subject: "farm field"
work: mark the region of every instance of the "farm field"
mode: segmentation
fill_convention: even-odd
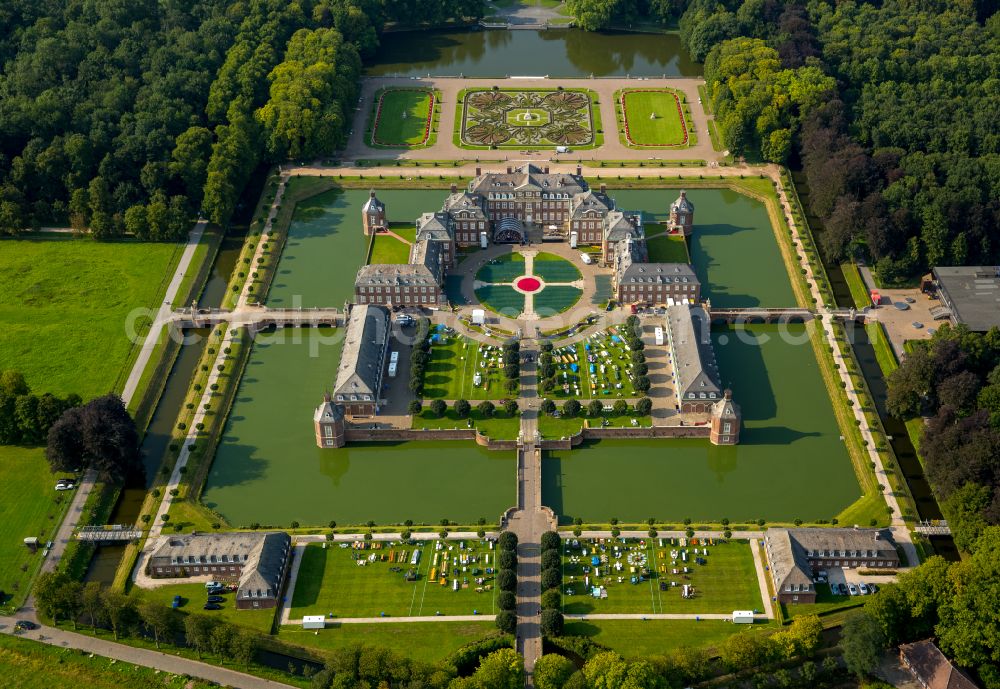
[[[399,654],[422,661],[433,663],[443,660],[464,645],[496,633],[496,628],[493,622],[487,619],[478,622],[460,621],[450,621],[446,618],[440,621],[396,623],[384,622],[370,624],[360,623],[345,624],[329,623],[326,629],[317,633],[290,626],[280,627],[278,638],[289,643],[325,650],[329,650],[358,645],[389,647]]]
[[[0,239],[0,271],[6,288],[0,294],[0,368],[21,370],[34,392],[63,396],[74,392],[86,400],[122,386],[132,346],[126,330],[130,316],[135,309],[157,309],[183,247],[178,244],[124,242],[97,242],[89,239],[47,238],[35,239]],[[137,324],[148,325],[149,319],[140,319]]]
[[[33,554],[23,545],[23,538],[37,536],[42,544],[53,537],[62,517],[66,504],[72,499],[73,491],[55,492],[54,486],[60,474],[51,474],[42,448],[27,448],[15,446],[0,446],[0,519],[5,537],[0,540],[0,590],[5,594],[0,604],[5,604],[12,595],[17,602],[25,595],[29,583],[42,558],[42,548]]]
[[[491,452],[474,444],[443,441],[353,444],[336,451],[316,447],[311,419],[314,409],[335,377],[342,343],[337,332],[324,329],[292,329],[269,341],[257,337],[202,494],[203,504],[221,513],[231,525],[268,524],[281,527],[295,520],[305,525],[326,525],[331,519],[343,524],[363,524],[371,519],[381,524],[400,523],[405,519],[436,524],[443,518],[470,524],[482,516],[492,519],[510,505],[513,499],[513,453]]]
[[[498,400],[516,397],[517,389],[510,391],[506,390],[502,362],[502,349],[498,346],[484,346],[460,335],[439,333],[441,340],[432,344],[429,361],[425,370],[424,398],[429,399],[459,400]],[[475,384],[477,374],[480,378],[480,384]]]
[[[563,543],[563,612],[568,614],[615,613],[726,613],[736,610],[763,609],[750,546],[745,542],[719,542],[709,545],[698,539],[696,545],[680,546],[681,539],[621,539],[581,540],[571,539]],[[693,596],[685,599],[681,594],[684,583],[695,587]],[[594,598],[589,587],[602,587],[607,598]],[[595,556],[603,561],[597,567],[601,574],[597,576],[591,559]],[[699,557],[705,564],[696,562]]]
[[[373,116],[372,143],[378,146],[403,148],[426,145],[431,135],[431,122],[434,103],[434,96],[431,89],[388,88],[376,96]]]
[[[643,147],[676,147],[685,146],[688,142],[688,134],[684,121],[679,97],[672,89],[649,89],[633,90],[625,89],[620,95],[618,106],[625,125],[625,142],[629,145]]]
[[[310,544],[305,548],[292,601],[291,618],[298,619],[305,615],[320,615],[338,617],[400,617],[446,615],[494,614],[495,591],[493,570],[496,551],[483,541],[445,541],[436,540],[412,545],[396,542],[361,542],[350,544]],[[413,559],[419,550],[416,565]]]

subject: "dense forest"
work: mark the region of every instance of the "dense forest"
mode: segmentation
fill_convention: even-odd
[[[725,146],[733,155],[802,167],[809,188],[811,211],[822,220],[821,246],[828,259],[867,258],[882,281],[891,284],[909,279],[934,265],[991,264],[1000,261],[1000,54],[1000,17],[996,0],[889,0],[879,3],[776,0],[568,0],[583,28],[596,29],[642,20],[678,24],[683,42],[693,58],[703,62],[710,99]]]
[[[0,9],[0,234],[12,234],[31,227],[60,223],[90,229],[96,238],[111,238],[129,232],[144,240],[175,240],[185,236],[198,210],[217,223],[227,222],[250,175],[260,163],[328,153],[342,143],[363,59],[374,51],[387,20],[405,24],[439,23],[455,17],[481,16],[483,0],[302,0],[298,2],[209,0],[9,0]]]

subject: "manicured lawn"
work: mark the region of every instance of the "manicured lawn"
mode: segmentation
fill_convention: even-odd
[[[384,146],[402,146],[421,145],[425,143],[430,133],[429,123],[432,107],[432,92],[427,89],[397,89],[393,88],[384,91],[375,103],[376,113],[373,128],[373,143]]]
[[[617,328],[612,328],[605,332],[589,336],[585,341],[553,349],[553,363],[556,369],[556,387],[547,395],[555,399],[565,399],[572,397],[582,400],[597,398],[611,405],[616,398],[632,398],[636,396],[629,374],[631,367],[630,351],[617,334]],[[574,364],[578,370],[573,372]]]
[[[133,309],[156,309],[180,254],[180,245],[131,242],[97,242],[86,238],[0,239],[0,270],[5,288],[0,294],[0,368],[21,370],[35,393],[51,392],[61,396],[73,392],[85,400],[121,387],[127,376],[132,343],[125,332]],[[139,320],[145,329],[149,321]]]
[[[385,234],[379,234],[375,236],[372,248],[371,257],[369,261],[370,264],[403,264],[408,263],[411,246],[393,236]]]
[[[144,598],[160,601],[167,606],[171,606],[174,595],[180,595],[182,599],[178,610],[183,613],[196,613],[208,615],[235,624],[255,629],[263,633],[269,633],[278,608],[259,610],[237,610],[235,606],[235,591],[224,595],[225,601],[221,610],[207,611],[202,608],[206,601],[207,595],[203,582],[193,583],[170,584],[150,589],[138,589]]]
[[[445,336],[443,343],[432,345],[430,360],[425,370],[424,398],[429,399],[459,400],[506,399],[516,395],[516,389],[514,393],[507,392],[503,373],[501,348],[497,346],[482,346],[478,343],[460,336]],[[479,385],[475,383],[477,374],[480,378]]]
[[[751,551],[746,542],[726,542],[709,545],[699,543],[692,548],[679,546],[678,539],[619,539],[602,543],[587,538],[574,547],[571,540],[563,545],[563,610],[567,614],[614,613],[722,613],[742,609],[763,609]],[[695,597],[685,599],[681,595],[683,583],[695,586]],[[602,586],[608,597],[600,599],[591,596],[591,587]],[[590,559],[596,555],[601,558],[600,576],[596,576]],[[700,556],[706,563],[701,566],[694,561]],[[682,553],[687,553],[688,561],[682,559]],[[708,549],[708,555],[701,554],[703,549]],[[661,583],[665,583],[668,589],[662,590]]]
[[[679,98],[673,91],[669,90],[624,91],[620,106],[626,126],[626,140],[629,144],[641,146],[681,146],[688,142]]]
[[[473,406],[468,419],[460,419],[453,409],[448,409],[443,417],[434,417],[428,409],[424,409],[419,416],[413,416],[412,429],[432,429],[443,428],[447,429],[468,428],[468,423],[471,418],[473,427],[478,428],[481,433],[493,439],[516,439],[520,426],[519,416],[508,417],[502,410],[496,412],[491,419],[483,419],[480,413]]]
[[[359,548],[310,543],[305,549],[292,602],[291,619],[298,619],[305,615],[321,615],[339,617],[360,617],[442,615],[494,614],[494,575],[487,571],[495,566],[496,549],[491,550],[485,541],[436,541],[414,545],[379,542],[358,544]],[[417,565],[410,564],[417,549],[421,552]],[[407,571],[416,574],[415,581],[405,581]],[[457,580],[459,590],[453,590]]]
[[[685,238],[680,235],[672,235],[664,233],[647,238],[647,246],[650,262],[657,263],[690,263]]]
[[[736,625],[724,620],[611,620],[573,621],[567,620],[564,630],[565,635],[585,636],[627,657],[637,657],[669,654],[677,649],[715,647],[731,635],[752,629],[754,633],[769,633],[775,631],[776,626],[772,624]]]
[[[42,559],[42,549],[33,554],[23,544],[23,538],[31,536],[38,537],[42,545],[54,536],[67,503],[72,499],[73,491],[55,492],[54,487],[58,475],[51,474],[42,448],[27,448],[12,446],[0,446],[0,522],[4,536],[0,540],[0,590],[8,597],[13,596],[15,601],[20,601],[26,592],[30,581]]]
[[[463,645],[483,638],[496,631],[493,621],[471,622],[445,621],[437,622],[353,624],[331,625],[317,634],[310,630],[303,630],[290,626],[281,627],[278,637],[281,641],[327,650],[357,645],[376,646],[391,648],[397,653],[418,660],[433,663],[443,660]]]
[[[513,252],[508,254],[503,254],[491,260],[480,268],[475,275],[475,280],[488,283],[508,283],[525,274],[524,256],[519,253]]]
[[[574,435],[580,431],[585,418],[583,414],[574,418],[561,416],[557,417],[543,414],[539,416],[539,429],[543,438],[562,438]],[[617,416],[609,412],[602,414],[600,419],[591,419],[592,426],[599,426],[602,420],[607,420],[609,427],[632,427],[631,421],[634,419],[639,427],[648,427],[652,425],[651,417],[647,416],[643,417],[632,413],[627,413],[622,416]]]
[[[186,676],[174,675],[157,670],[69,649],[60,648],[24,638],[17,638],[2,634],[0,638],[0,666],[3,672],[3,686],[21,689],[51,689],[55,687],[76,687],[80,689],[204,689],[212,685]]]
[[[542,252],[534,256],[532,274],[541,278],[546,282],[572,282],[582,277],[579,269],[569,261],[557,255],[546,252]]]
[[[534,310],[539,316],[544,317],[563,312],[575,305],[582,295],[582,290],[568,285],[547,285],[542,291],[535,294],[533,298]]]
[[[492,284],[483,286],[475,290],[476,299],[482,304],[493,311],[508,317],[515,317],[523,311],[525,298],[523,294],[518,292],[509,286]]]

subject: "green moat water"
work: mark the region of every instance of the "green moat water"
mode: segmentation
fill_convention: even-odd
[[[703,66],[692,61],[681,45],[679,35],[618,32],[590,32],[574,29],[541,31],[523,30],[511,31],[475,30],[395,32],[384,34],[375,59],[366,67],[366,74],[374,76],[454,76],[478,77],[531,76],[572,77],[640,76],[651,77],[701,76]]]
[[[706,440],[607,440],[588,444],[572,451],[547,452],[543,462],[543,501],[567,521],[579,516],[586,520],[606,520],[612,517],[636,522],[647,518],[708,520],[733,519],[804,520],[831,519],[860,496],[860,490],[825,390],[813,350],[805,335],[805,325],[788,326],[788,333],[802,343],[783,342],[777,325],[754,325],[741,337],[731,328],[712,329],[723,384],[731,387],[745,417],[738,447],[714,447]],[[765,335],[768,342],[746,342]]]

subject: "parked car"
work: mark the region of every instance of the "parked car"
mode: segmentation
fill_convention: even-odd
[[[31,621],[27,620],[18,620],[15,622],[14,629],[15,633],[25,631],[33,630],[39,628],[39,625]]]
[[[182,596],[178,595],[173,596],[171,607],[175,609],[180,607],[182,602]]]
[[[58,483],[54,486],[56,491],[63,491],[72,490],[76,487],[74,483]]]
[[[219,595],[210,595],[207,599],[207,603],[221,603],[225,601],[225,598]]]
[[[219,588],[224,585],[220,582],[212,580],[205,583],[205,588],[208,589],[215,588]]]
[[[859,591],[857,586],[853,583],[849,583],[851,584],[848,584],[848,589],[851,596],[855,596],[859,595]]]
[[[844,596],[848,595],[849,591],[847,585],[843,583],[838,584],[838,589],[839,595]]]
[[[212,595],[220,595],[225,593],[228,591],[225,587],[220,586],[218,587],[214,587],[207,590],[207,594]]]
[[[860,583],[858,587],[861,595],[869,595],[870,591],[869,587],[864,583]]]
[[[868,583],[867,585],[869,589],[872,594],[876,593],[879,589],[877,585],[873,583]]]
[[[217,603],[206,603],[203,607],[204,610],[221,610],[222,606]]]

